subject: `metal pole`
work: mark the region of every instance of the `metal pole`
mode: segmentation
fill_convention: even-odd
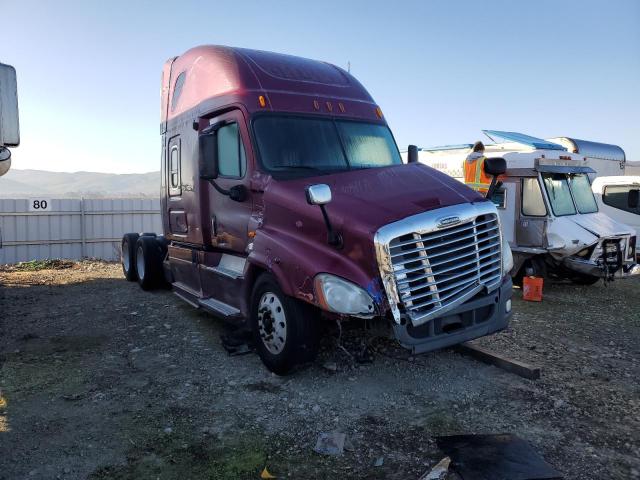
[[[85,220],[85,212],[84,197],[81,197],[80,204],[81,212],[81,216],[80,220],[81,224],[80,226],[81,230],[81,260],[85,258],[86,247]]]

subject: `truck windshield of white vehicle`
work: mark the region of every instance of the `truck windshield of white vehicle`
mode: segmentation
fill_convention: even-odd
[[[543,173],[542,176],[546,191],[550,201],[553,212],[556,216],[563,216],[576,214],[576,210],[572,198],[567,176],[566,174],[550,173]]]
[[[569,176],[569,183],[574,199],[578,211],[583,214],[590,213],[594,213],[598,211],[597,205],[587,174],[574,174]]]
[[[354,121],[292,116],[262,115],[255,118],[253,126],[262,167],[276,178],[287,178],[327,174],[356,169],[373,168],[402,164],[399,152],[389,128],[385,125]]]
[[[544,173],[542,175],[545,186],[553,211],[556,216],[572,215],[576,213],[576,209],[581,214],[593,213],[598,211],[597,206],[587,175],[583,174],[574,174]]]

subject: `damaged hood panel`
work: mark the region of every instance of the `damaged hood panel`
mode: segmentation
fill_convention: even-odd
[[[597,237],[613,237],[627,235],[633,235],[633,230],[626,225],[618,222],[602,212],[598,212],[590,214],[585,214],[572,216],[571,220]]]

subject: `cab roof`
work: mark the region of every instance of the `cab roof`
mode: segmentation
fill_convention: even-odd
[[[181,55],[165,61],[162,77],[161,108],[161,122],[165,123],[183,114],[192,113],[197,116],[231,104],[243,104],[250,112],[259,110],[325,114],[363,118],[380,121],[381,115],[376,112],[377,106],[365,88],[347,71],[329,63],[283,54],[223,46],[206,45],[193,48]],[[260,101],[259,96],[264,96],[264,102]]]

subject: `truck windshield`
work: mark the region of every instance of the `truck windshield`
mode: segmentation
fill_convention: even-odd
[[[314,175],[354,169],[371,168],[401,164],[401,158],[390,131],[386,125],[333,119],[267,115],[256,118],[254,122],[254,131],[262,165],[268,171],[273,173],[282,172],[295,175]]]
[[[579,212],[584,214],[589,213],[593,213],[598,211],[597,205],[593,194],[589,180],[586,174],[569,175],[569,183],[574,199],[577,208]]]
[[[583,214],[597,212],[597,207],[588,178],[585,174],[573,174],[543,173],[542,176],[544,183],[553,211],[556,216],[560,216],[576,214],[576,207],[578,212]]]
[[[548,194],[553,211],[556,216],[560,216],[576,214],[576,212],[571,195],[570,189],[566,174],[543,173],[542,176],[547,194]]]

